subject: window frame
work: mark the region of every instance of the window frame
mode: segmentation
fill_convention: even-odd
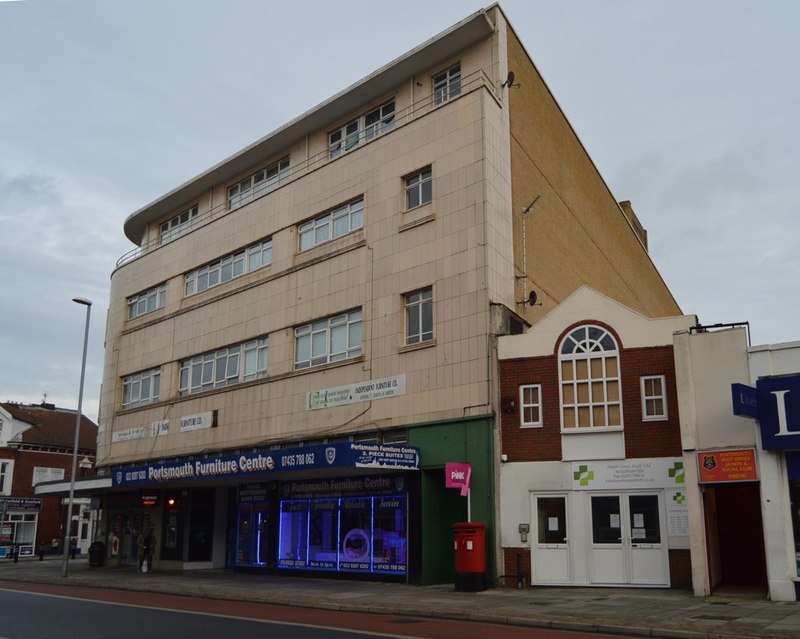
[[[247,341],[192,356],[181,361],[179,369],[179,395],[183,397],[211,390],[228,387],[250,381],[267,377],[269,358],[269,336],[261,336]],[[248,369],[248,361],[255,362],[255,366]]]
[[[363,352],[362,338],[363,322],[363,310],[359,308],[295,327],[294,366],[295,371],[305,370],[332,363],[350,360],[361,356]],[[334,339],[341,334],[342,326],[346,340],[346,347],[334,349]],[[323,344],[324,352],[319,350],[315,356],[315,347],[319,348]],[[307,357],[301,358],[301,341],[303,342],[302,355]]]
[[[160,244],[166,244],[191,231],[196,223],[199,215],[199,205],[195,204],[184,211],[168,220],[159,224],[159,234]]]
[[[620,367],[620,351],[616,338],[607,328],[592,324],[584,324],[573,329],[561,340],[558,351],[559,393],[561,432],[567,434],[619,430],[624,428],[622,393],[622,379]],[[599,420],[596,413],[599,409],[603,424],[595,425]],[[582,420],[588,417],[588,423],[582,425]],[[570,373],[569,379],[565,379],[565,371]],[[567,418],[571,413],[572,419]]]
[[[298,224],[297,229],[298,253],[304,252],[358,230],[364,228],[364,213],[365,207],[363,194],[357,198],[329,210],[322,214]],[[346,217],[346,228],[343,229],[341,223]],[[321,232],[325,229],[325,237],[321,239]],[[304,240],[310,238],[310,242],[304,246]]]
[[[287,181],[290,173],[290,157],[286,156],[257,171],[227,188],[227,202],[229,211],[233,211],[270,192]]]
[[[666,376],[662,374],[644,375],[640,376],[640,394],[642,413],[642,420],[647,422],[668,420],[668,410],[666,386]],[[647,382],[657,380],[660,382],[660,394],[655,394],[649,395],[647,392]],[[656,402],[660,400],[663,409],[661,413],[650,415],[648,413],[648,402]]]
[[[127,301],[129,321],[164,308],[166,303],[167,286],[166,281],[155,287],[132,296],[128,297]],[[142,311],[138,308],[143,305]],[[153,303],[151,309],[151,301]]]
[[[122,377],[122,392],[121,409],[125,410],[151,404],[160,401],[160,384],[161,366]],[[131,397],[132,389],[138,389],[135,399]],[[144,397],[142,393],[142,390],[146,386],[147,391]]]
[[[270,266],[272,262],[272,237],[270,236],[245,248],[226,255],[219,259],[184,274],[184,297],[189,297],[220,285],[264,267]],[[256,255],[260,256],[256,265],[254,259]]]
[[[407,175],[403,178],[404,188],[404,193],[405,211],[411,211],[431,203],[432,201],[432,166],[429,165],[412,173]],[[412,194],[416,199],[416,203],[411,203]]]
[[[359,116],[328,132],[328,159],[335,159],[360,146],[362,142],[366,143],[386,133],[394,128],[396,115],[396,109],[395,98],[391,99]]]
[[[7,496],[12,495],[13,482],[14,460],[8,459],[0,459],[0,495]]]
[[[404,327],[405,345],[409,346],[423,344],[434,340],[434,329],[435,325],[433,295],[433,287],[429,286],[403,294],[405,329]],[[414,314],[418,329],[413,335],[411,329]],[[429,317],[425,318],[427,309]]]
[[[461,94],[462,82],[461,65],[460,61],[437,73],[432,76],[432,93],[434,106],[438,106],[447,102]]]
[[[520,428],[543,428],[542,384],[538,383],[536,384],[520,384],[519,389],[519,410]],[[535,408],[538,412],[538,420],[534,421],[529,421],[525,419],[526,415],[526,408]],[[531,389],[536,389],[537,396],[535,401],[526,402],[526,395],[525,391]]]

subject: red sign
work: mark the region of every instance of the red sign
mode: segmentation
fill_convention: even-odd
[[[756,481],[758,479],[754,449],[739,449],[741,450],[707,451],[697,453],[699,481],[701,483]]]

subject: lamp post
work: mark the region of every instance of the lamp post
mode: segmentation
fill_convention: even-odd
[[[77,461],[84,383],[88,343],[91,307],[92,302],[84,298],[76,297],[71,301],[86,306],[86,313],[82,360],[79,391],[72,458],[70,486],[65,526],[63,550],[63,564],[62,577],[68,577],[68,562],[71,549],[70,544],[70,535],[75,484],[76,478]]]

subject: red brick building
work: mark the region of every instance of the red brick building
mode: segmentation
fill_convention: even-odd
[[[501,442],[500,497],[501,543],[507,581],[540,585],[654,586],[690,586],[689,538],[672,336],[696,324],[695,316],[649,319],[584,286],[522,335],[499,337],[499,391],[501,399]]]
[[[0,403],[0,523],[0,556],[7,556],[12,545],[18,546],[21,556],[34,554],[41,545],[48,551],[53,551],[64,535],[63,530],[66,513],[62,498],[54,496],[35,497],[35,486],[43,482],[69,479],[71,473],[76,411],[59,408],[52,404],[27,405],[12,403]],[[97,425],[83,414],[79,436],[77,478],[93,474],[96,449]],[[91,528],[89,502],[85,499],[75,499],[74,504],[72,537],[77,539],[81,552],[85,552],[90,542]]]

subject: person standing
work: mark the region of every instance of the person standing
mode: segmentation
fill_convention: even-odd
[[[152,527],[146,527],[139,535],[137,539],[138,553],[138,568],[139,572],[150,572],[152,569],[152,559],[155,552],[156,540]]]

